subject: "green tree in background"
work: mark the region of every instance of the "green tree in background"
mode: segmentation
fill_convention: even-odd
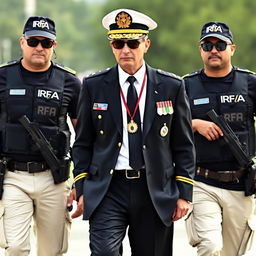
[[[57,31],[57,40],[60,46],[56,48],[57,57],[56,61],[64,64],[80,72],[99,70],[111,66],[115,63],[107,38],[107,31],[102,27],[101,20],[108,12],[118,8],[129,8],[146,13],[158,23],[158,28],[150,33],[152,44],[149,52],[146,56],[146,60],[152,66],[182,75],[203,66],[198,51],[200,31],[203,24],[209,21],[221,21],[227,23],[233,31],[235,43],[238,47],[233,59],[233,64],[256,71],[256,53],[255,49],[256,41],[256,1],[250,0],[237,1],[227,0],[218,1],[196,0],[183,1],[177,0],[100,0],[96,1],[82,0],[46,0],[42,1],[36,0],[36,6],[35,15],[49,16],[55,20]],[[26,19],[24,11],[24,0],[0,0],[0,58],[1,62],[21,57],[18,39],[22,34],[23,26]]]

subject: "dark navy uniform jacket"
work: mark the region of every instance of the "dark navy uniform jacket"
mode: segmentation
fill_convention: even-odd
[[[149,192],[155,209],[165,225],[170,226],[172,214],[176,206],[177,199],[181,198],[191,201],[195,163],[195,157],[191,124],[191,117],[188,100],[186,96],[183,80],[172,74],[151,68],[147,64],[147,90],[143,126],[143,153],[145,162],[146,176]],[[73,147],[73,159],[75,164],[74,175],[78,198],[83,193],[85,206],[84,219],[88,219],[101,201],[108,189],[116,163],[122,143],[123,125],[121,107],[120,90],[117,65],[109,69],[84,79],[80,96],[76,134],[76,140]],[[167,113],[157,112],[157,106],[161,103],[166,106],[167,101],[169,105]],[[168,126],[168,131],[160,132],[164,126]],[[101,106],[100,109],[94,106]]]

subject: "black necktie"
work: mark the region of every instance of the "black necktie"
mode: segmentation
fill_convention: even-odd
[[[134,121],[138,126],[138,130],[134,133],[132,133],[128,132],[129,150],[129,165],[135,170],[139,170],[144,164],[142,149],[142,141],[141,122],[140,117],[139,106],[138,108],[135,115],[133,119]],[[127,80],[130,83],[127,94],[127,104],[130,111],[130,114],[133,115],[134,111],[137,101],[138,98],[136,90],[134,83],[136,79],[134,76],[129,76]],[[130,122],[131,118],[128,114],[127,119],[128,123]]]

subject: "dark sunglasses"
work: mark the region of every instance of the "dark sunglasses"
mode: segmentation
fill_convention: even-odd
[[[139,46],[141,42],[142,41],[136,40],[129,40],[126,42],[122,40],[114,40],[113,39],[112,44],[115,49],[122,49],[126,43],[127,45],[130,49],[137,49]]]
[[[33,47],[37,47],[40,42],[42,44],[40,45],[44,48],[51,48],[53,46],[54,42],[53,40],[47,39],[40,40],[35,38],[28,38],[27,40],[26,38],[28,46]]]
[[[201,44],[202,49],[207,52],[212,51],[212,50],[215,45],[216,50],[218,51],[222,51],[226,50],[227,45],[232,45],[230,44],[229,44],[223,41],[219,41],[215,43],[209,42],[205,42]]]

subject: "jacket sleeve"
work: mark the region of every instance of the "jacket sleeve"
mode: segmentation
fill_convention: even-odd
[[[83,184],[84,180],[87,176],[89,171],[88,170],[91,160],[92,153],[93,147],[93,142],[95,135],[95,129],[93,128],[93,124],[91,114],[91,110],[92,106],[89,92],[87,83],[85,78],[83,81],[81,92],[79,97],[78,106],[78,119],[76,127],[76,136],[74,144],[72,149],[72,153],[74,165],[73,175],[77,194],[77,200],[83,193]]]
[[[182,80],[180,88],[177,95],[176,101],[176,105],[172,129],[173,136],[171,138],[171,142],[173,155],[173,159],[175,164],[175,169],[176,179],[180,194],[180,198],[184,199],[188,201],[192,201],[193,180],[194,176],[195,168],[195,154],[194,141],[192,129],[191,113],[190,111],[188,99],[185,90],[184,81]]]

